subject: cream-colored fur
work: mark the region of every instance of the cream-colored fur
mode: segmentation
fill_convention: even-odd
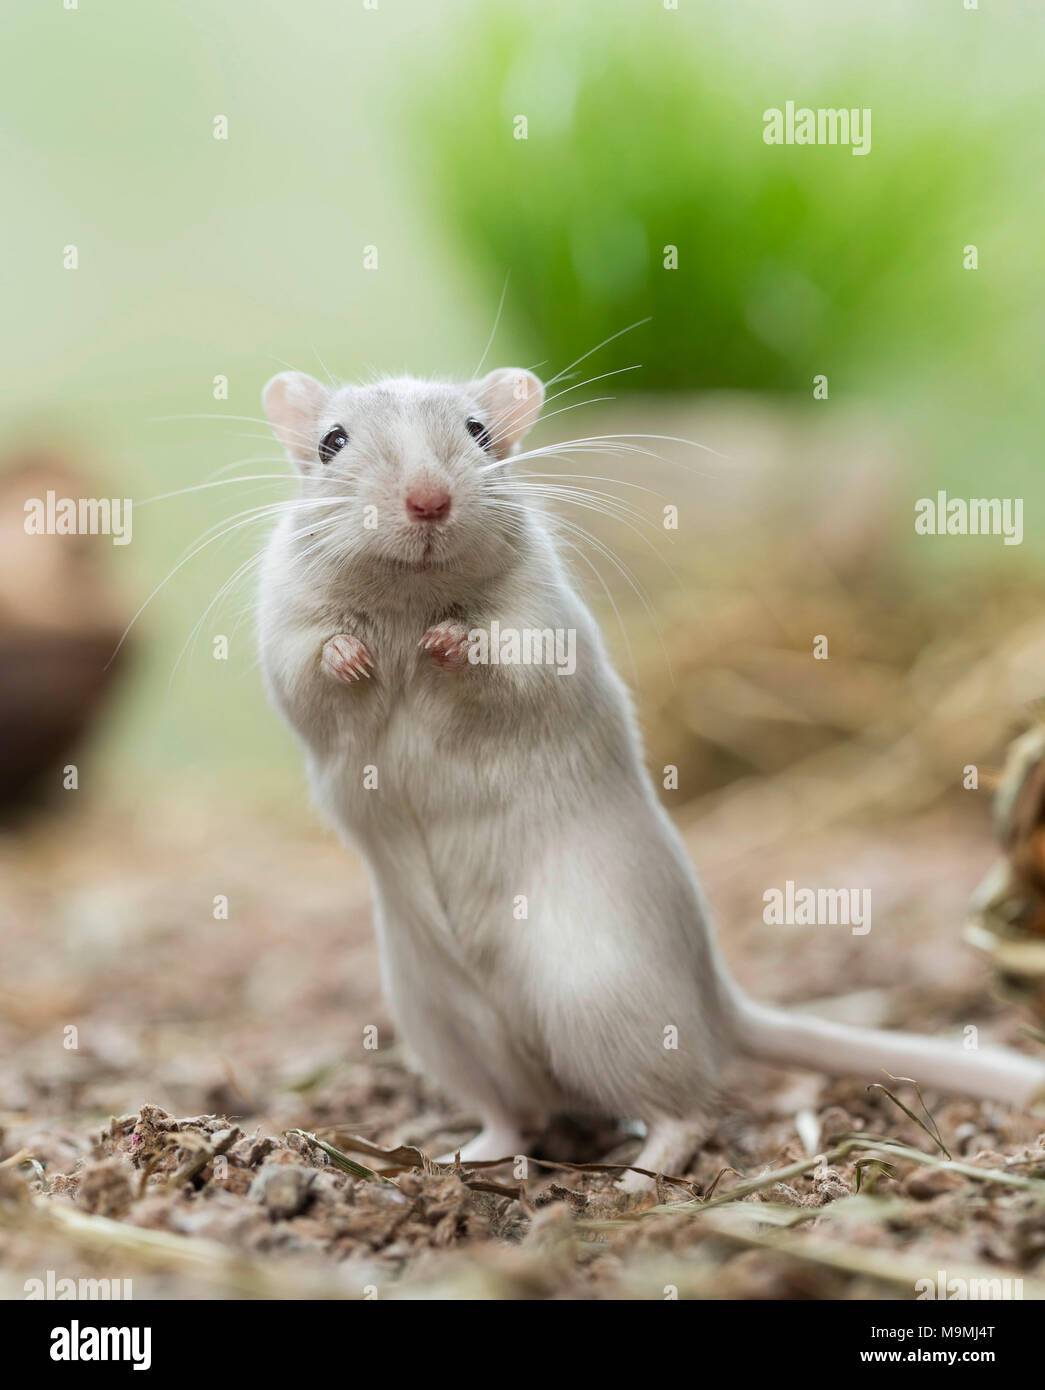
[[[302,474],[302,503],[283,517],[271,540],[260,588],[260,641],[268,689],[304,744],[313,793],[322,810],[364,857],[372,877],[384,986],[398,1029],[417,1065],[484,1117],[485,1128],[462,1157],[491,1158],[518,1151],[522,1124],[568,1106],[646,1123],[650,1133],[638,1166],[662,1167],[713,1112],[724,1065],[737,1054],[878,1078],[883,1068],[947,1090],[1022,1104],[1045,1082],[1045,1068],[1020,1054],[985,1048],[974,1051],[911,1035],[849,1029],[757,1005],[740,995],[719,961],[702,895],[686,852],[645,771],[633,708],[540,510],[512,477],[510,455],[540,409],[543,388],[528,372],[505,370],[463,387],[405,379],[329,390],[299,373],[282,373],[265,388],[265,410]],[[560,677],[553,665],[474,665],[454,659],[453,632],[488,626],[495,618],[503,627],[576,630],[576,672]],[[450,516],[432,526],[410,520],[403,497],[412,485],[449,490]],[[350,442],[326,464],[318,461],[318,443],[338,424]],[[493,443],[485,451],[464,426],[469,417],[486,423]]]

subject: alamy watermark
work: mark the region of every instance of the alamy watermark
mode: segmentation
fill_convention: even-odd
[[[946,492],[942,490],[933,498],[921,498],[915,504],[915,532],[920,535],[983,535],[1002,536],[1006,546],[1021,545],[1023,537],[1023,498],[949,498]]]
[[[133,1282],[131,1278],[118,1279],[57,1277],[55,1270],[47,1270],[44,1278],[30,1278],[24,1281],[23,1287],[27,1301],[42,1300],[77,1300],[125,1301],[133,1299]]]
[[[767,889],[763,895],[764,906],[763,919],[767,925],[850,925],[852,935],[865,935],[871,930],[871,890],[867,888],[798,888],[793,880],[787,880],[783,889],[775,888]]]
[[[784,108],[768,108],[763,113],[763,141],[767,144],[808,145],[850,145],[852,155],[862,156],[868,154],[871,148],[871,108],[816,108],[797,107],[793,101],[787,101]]]
[[[132,540],[132,498],[58,498],[53,490],[48,490],[43,498],[28,498],[24,504],[25,516],[24,529],[28,535],[110,535],[114,545],[126,545]]]
[[[151,1327],[97,1327],[85,1325],[73,1319],[68,1327],[56,1327],[52,1329],[50,1355],[52,1361],[92,1362],[99,1361],[131,1361],[133,1371],[148,1370],[151,1366]]]
[[[939,1270],[935,1279],[929,1278],[920,1279],[915,1282],[916,1300],[1023,1300],[1023,1278],[997,1277],[968,1278],[964,1277],[948,1278],[945,1271]]]
[[[576,630],[557,628],[503,628],[495,619],[489,629],[473,628],[468,632],[468,659],[471,664],[509,665],[513,664],[534,665],[554,665],[558,676],[573,674],[576,670]]]

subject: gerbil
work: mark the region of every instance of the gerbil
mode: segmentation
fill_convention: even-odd
[[[724,1066],[739,1055],[877,1079],[883,1069],[947,1091],[1027,1105],[1045,1083],[1045,1067],[1017,1053],[984,1047],[974,1051],[910,1034],[850,1028],[756,1004],[740,993],[719,957],[702,894],[679,835],[654,794],[628,694],[608,658],[596,625],[564,569],[552,528],[511,473],[511,455],[542,409],[543,386],[530,372],[505,368],[463,386],[400,379],[329,389],[302,373],[284,372],[269,381],[262,396],[268,420],[302,475],[302,497],[280,520],[267,551],[260,591],[260,639],[269,692],[305,745],[311,786],[319,805],[364,857],[372,877],[384,988],[401,1036],[417,1064],[484,1119],[483,1131],[460,1152],[465,1161],[520,1153],[520,1129],[564,1109],[645,1122],[648,1135],[636,1166],[667,1172],[691,1156],[715,1111]],[[504,629],[575,632],[577,668],[567,677],[549,663],[471,663],[468,632]]]

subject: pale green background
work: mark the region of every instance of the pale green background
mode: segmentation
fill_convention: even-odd
[[[759,153],[760,107],[815,91],[849,105],[829,89],[836,70],[857,71],[875,120],[869,178],[880,150],[930,124],[943,143],[990,139],[992,177],[953,228],[953,246],[979,240],[985,260],[974,291],[991,300],[984,340],[956,342],[946,365],[920,351],[917,332],[898,342],[869,331],[851,390],[923,432],[928,480],[995,482],[990,491],[1040,497],[1041,19],[1036,6],[985,2],[970,15],[959,0],[901,4],[678,2],[536,4],[489,1],[477,28],[471,5],[443,0],[382,0],[374,12],[357,0],[181,0],[176,4],[15,0],[7,6],[0,82],[4,333],[2,424],[6,443],[44,442],[97,471],[100,489],[142,498],[202,481],[238,459],[275,453],[235,416],[257,416],[262,383],[283,365],[346,376],[373,370],[465,375],[476,364],[491,326],[504,273],[512,268],[514,287],[491,361],[524,357],[543,330],[526,319],[526,243],[559,226],[569,208],[538,207],[510,268],[492,239],[470,245],[455,216],[453,185],[430,177],[433,149],[481,189],[511,177],[513,106],[566,138],[563,63],[592,64],[666,41],[693,66],[693,90],[753,92],[752,125],[721,137],[722,200],[728,202],[730,161]],[[298,753],[261,696],[248,618],[237,628],[229,663],[209,659],[209,634],[231,631],[250,594],[240,587],[167,687],[174,661],[200,612],[250,545],[215,546],[179,573],[135,629],[134,673],[111,711],[91,764],[99,779],[121,795],[146,801],[158,785],[188,781],[214,799],[246,793],[260,800],[301,797]],[[240,506],[280,494],[228,487],[139,510],[133,545],[112,552],[116,578],[135,607],[203,528]],[[511,59],[500,112],[474,105],[469,73],[484,73],[490,22]],[[907,167],[908,184],[879,190],[875,217],[936,171],[930,156]],[[666,74],[650,61],[646,115],[624,104],[619,120],[654,119]],[[228,403],[212,401],[212,377],[230,378]],[[363,270],[362,248],[379,246],[380,271]],[[565,303],[562,342],[578,354],[595,343],[571,340]],[[744,219],[739,217],[729,253],[744,258]],[[63,270],[62,248],[78,246],[79,270]],[[653,167],[645,175],[671,189],[676,172]],[[228,116],[229,140],[212,139],[215,115]],[[955,360],[961,364],[960,400],[952,392]],[[164,417],[227,414],[229,421]],[[1028,553],[1041,526],[1028,519]],[[570,156],[596,162],[597,147]],[[852,235],[876,235],[865,221]]]

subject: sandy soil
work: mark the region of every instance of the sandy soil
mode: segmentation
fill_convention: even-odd
[[[688,1171],[642,1199],[618,1196],[610,1172],[544,1165],[440,1173],[397,1145],[438,1154],[469,1138],[475,1123],[404,1067],[380,996],[365,877],[354,859],[319,831],[190,807],[132,821],[96,807],[59,818],[43,814],[6,838],[0,851],[0,1294],[19,1298],[28,1278],[132,1278],[135,1296],[662,1298],[914,1297],[916,1280],[947,1274],[1023,1279],[1025,1298],[1045,1287],[1045,1184],[1019,1184],[1045,1172],[1043,1124],[998,1106],[924,1097],[953,1159],[1016,1179],[992,1184],[939,1167],[940,1148],[889,1099],[865,1084],[746,1066],[732,1080],[732,1103]],[[728,805],[691,807],[685,832],[718,914],[726,956],[748,989],[792,1003],[843,994],[845,1017],[940,1032],[977,1026],[982,1036],[1034,1049],[1017,1012],[992,999],[985,971],[959,935],[969,893],[995,854],[982,813],[951,803],[889,831],[867,825],[813,835],[757,821],[758,794],[743,788],[759,864],[729,829]],[[761,889],[786,879],[870,885],[875,919],[866,937],[833,927],[777,928],[761,923]],[[627,1164],[638,1150],[637,1136],[564,1119],[531,1143],[534,1159]],[[890,1137],[934,1157],[927,1166],[867,1149],[812,1166],[833,1136],[854,1131]],[[699,1210],[693,1198],[723,1197],[745,1180],[805,1160],[807,1170],[740,1199]],[[305,1130],[392,1179],[350,1176],[309,1139],[286,1131]],[[228,897],[228,920],[214,919],[215,895]],[[909,1107],[919,1109],[911,1087],[895,1087]]]

